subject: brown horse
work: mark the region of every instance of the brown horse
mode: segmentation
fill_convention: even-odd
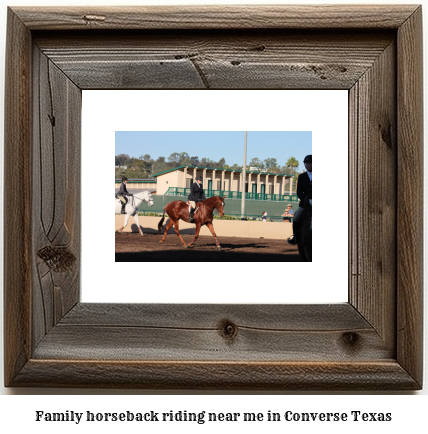
[[[224,197],[214,196],[201,202],[197,203],[194,215],[194,222],[196,225],[195,236],[192,242],[187,245],[180,235],[178,220],[181,219],[184,221],[189,223],[189,205],[182,201],[177,200],[167,204],[164,208],[163,216],[158,225],[158,230],[160,235],[166,212],[170,218],[170,221],[165,229],[163,237],[160,242],[161,245],[166,237],[168,230],[174,225],[175,232],[185,247],[192,247],[197,238],[198,238],[201,226],[206,225],[214,237],[218,250],[222,249],[217,239],[212,222],[214,209],[218,210],[220,216],[224,216]]]

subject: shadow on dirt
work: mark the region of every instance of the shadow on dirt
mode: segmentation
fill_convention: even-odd
[[[118,262],[301,262],[300,256],[296,253],[285,252],[281,254],[251,253],[242,252],[238,253],[231,251],[217,251],[214,246],[212,251],[198,251],[197,248],[178,250],[151,251],[139,252],[131,252],[115,253],[115,261]],[[222,248],[226,248],[225,244]]]

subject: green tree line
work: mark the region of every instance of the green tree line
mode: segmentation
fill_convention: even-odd
[[[142,155],[138,158],[132,158],[127,154],[120,154],[115,156],[115,174],[116,180],[124,176],[130,178],[141,178],[145,179],[153,177],[153,175],[181,166],[195,166],[216,168],[242,170],[242,167],[237,164],[230,165],[226,164],[225,158],[221,158],[218,162],[207,158],[200,158],[197,156],[190,156],[185,152],[180,153],[174,152],[167,158],[161,156],[155,160],[148,154]],[[257,158],[253,158],[247,165],[247,171],[251,167],[255,167],[263,172],[287,174],[288,175],[297,176],[296,169],[300,164],[294,157],[290,157],[283,166],[279,164],[276,158],[268,158],[263,161]]]

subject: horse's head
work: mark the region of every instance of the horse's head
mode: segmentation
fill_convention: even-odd
[[[146,200],[146,201],[150,207],[153,207],[154,203],[152,194],[150,193],[152,192],[148,192],[148,193],[145,200]]]
[[[223,217],[224,215],[224,208],[225,204],[224,201],[224,197],[217,197],[217,200],[214,206],[218,210],[220,217]]]

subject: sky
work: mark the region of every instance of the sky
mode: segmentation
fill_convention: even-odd
[[[200,161],[203,157],[218,162],[221,158],[225,158],[227,164],[231,166],[234,164],[243,165],[245,136],[245,131],[115,131],[115,154],[127,154],[131,157],[137,158],[142,155],[149,154],[155,160],[162,155],[167,159],[174,152],[187,152],[189,157],[198,156]],[[279,166],[284,166],[289,158],[293,157],[299,161],[299,171],[304,169],[303,160],[305,156],[312,153],[312,131],[247,131],[247,165],[255,157],[262,161],[268,158],[276,158]]]

